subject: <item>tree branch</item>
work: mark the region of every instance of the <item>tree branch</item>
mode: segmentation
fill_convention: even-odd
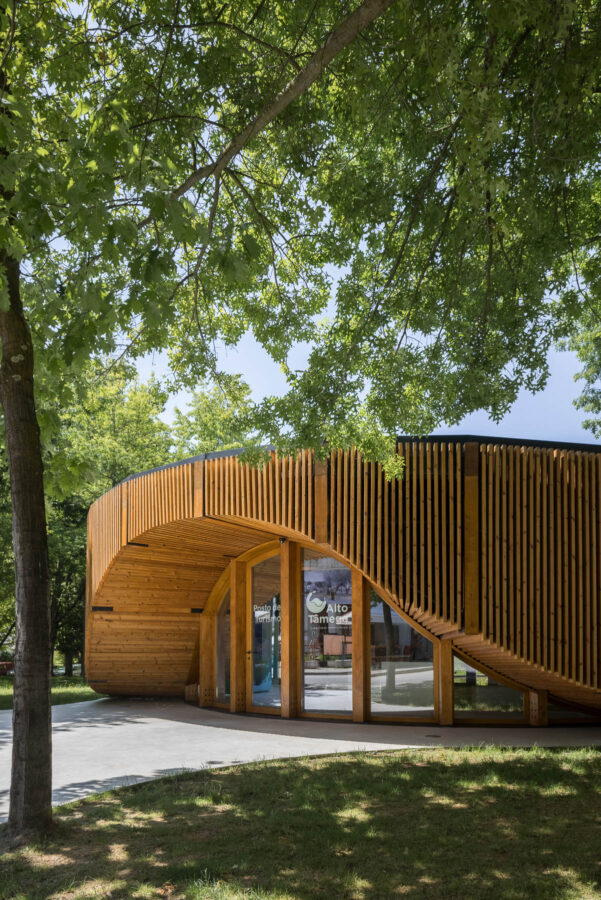
[[[303,94],[319,77],[337,55],[360,33],[391,6],[394,0],[366,0],[341,23],[330,35],[301,71],[286,86],[238,135],[231,140],[214,162],[196,169],[183,183],[172,192],[170,199],[174,200],[181,197],[197,184],[211,176],[219,176],[228,163],[259,133],[295,100]],[[140,222],[138,227],[143,227],[151,223],[154,217],[149,216]]]

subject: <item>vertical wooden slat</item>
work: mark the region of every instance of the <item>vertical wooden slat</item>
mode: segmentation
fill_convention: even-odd
[[[507,448],[508,466],[507,470],[508,486],[507,492],[508,512],[508,522],[507,526],[508,532],[507,544],[508,560],[508,605],[507,614],[508,618],[507,627],[507,647],[515,653],[515,573],[514,569],[515,549],[515,487],[516,483],[515,468],[515,447],[511,446]]]
[[[128,492],[129,482],[121,483],[120,489],[121,501],[121,518],[120,541],[120,545],[123,546],[127,545],[128,541]]]
[[[457,511],[456,515],[457,531],[456,549],[457,554],[456,581],[457,586],[456,590],[457,596],[456,623],[460,620],[460,611],[463,605],[463,522],[462,499],[462,492],[461,488],[463,475],[462,472],[462,454],[460,451],[460,445],[456,444],[455,448],[456,492],[456,503]]]
[[[548,451],[548,520],[549,524],[548,547],[548,559],[547,572],[549,613],[547,641],[548,664],[550,669],[555,671],[556,661],[555,631],[556,627],[555,552],[555,539],[556,517],[555,492],[556,466],[556,456],[555,451]]]
[[[549,478],[549,451],[543,451],[541,458],[541,475],[542,479],[541,492],[541,564],[540,572],[541,588],[542,622],[541,657],[541,664],[548,669],[549,602],[548,579],[548,547],[549,527],[548,504]]]
[[[520,599],[520,620],[521,624],[519,646],[519,655],[524,659],[527,655],[528,624],[527,613],[528,591],[528,533],[527,529],[528,523],[528,457],[525,448],[521,448],[521,465],[522,469],[521,488],[521,571],[522,579]]]
[[[464,497],[463,510],[463,531],[464,553],[463,573],[464,629],[466,634],[477,634],[480,630],[479,559],[479,514],[478,503],[479,481],[479,445],[473,441],[463,446]]]
[[[375,466],[376,480],[376,511],[373,524],[375,536],[375,551],[374,553],[376,561],[375,577],[376,583],[382,585],[382,545],[384,538],[382,531],[382,503],[383,499],[382,492],[382,467],[380,463]]]
[[[370,686],[369,682],[370,672],[370,649],[369,636],[370,632],[369,617],[369,595],[367,585],[361,571],[352,567],[351,574],[352,606],[352,677],[353,699],[353,722],[363,722],[369,717],[370,703]]]
[[[440,444],[434,444],[432,450],[433,455],[432,464],[433,521],[432,523],[433,535],[433,594],[430,601],[430,608],[434,615],[441,616],[440,599],[441,595],[440,586],[440,530],[439,507],[440,479],[440,469],[439,464],[440,448]]]
[[[340,554],[343,550],[343,484],[342,478],[343,474],[343,452],[339,449],[336,455],[336,539],[335,546]]]
[[[485,636],[493,638],[494,634],[494,606],[495,602],[494,583],[494,514],[493,510],[494,490],[494,455],[492,445],[487,445],[487,483],[488,489],[487,512],[487,558],[488,564],[487,568],[488,572],[487,586],[488,608],[488,629]]]
[[[501,510],[501,584],[500,607],[500,625],[497,639],[502,646],[506,645],[508,628],[507,623],[508,589],[508,516],[507,512],[508,502],[508,486],[507,449],[504,444],[500,449],[499,457],[501,490],[499,499]]]
[[[205,464],[203,460],[194,462],[194,475],[193,479],[194,487],[193,510],[193,517],[198,518],[204,516],[204,484]]]
[[[592,593],[591,589],[592,579],[592,568],[593,564],[591,551],[590,538],[591,529],[590,522],[591,493],[590,488],[590,470],[591,454],[583,454],[583,470],[584,480],[581,486],[581,502],[584,497],[583,511],[584,515],[583,532],[581,544],[581,551],[584,556],[585,564],[581,562],[584,577],[583,594],[584,612],[583,631],[584,645],[582,682],[591,685],[591,631]]]
[[[382,576],[383,584],[386,589],[390,589],[390,580],[389,575],[390,571],[389,548],[390,543],[389,536],[389,517],[390,515],[389,506],[390,483],[386,478],[382,470],[381,471],[380,480],[383,493],[384,504],[383,521],[383,526],[382,539],[384,547],[383,573]]]
[[[374,461],[370,461],[370,471],[369,482],[370,486],[369,523],[370,547],[369,552],[369,575],[372,580],[375,580],[376,574],[376,522],[375,515],[377,486],[376,488],[376,465]]]
[[[342,553],[348,560],[349,556],[349,532],[351,525],[349,518],[349,450],[345,450],[343,456],[343,480],[342,513],[343,524],[342,533]]]
[[[593,482],[591,491],[593,498],[593,504],[591,520],[591,536],[593,551],[591,555],[592,559],[593,583],[591,600],[593,608],[591,628],[592,628],[592,644],[591,649],[593,660],[593,686],[597,688],[601,687],[601,679],[599,675],[599,655],[601,651],[601,642],[599,638],[599,617],[600,603],[599,586],[601,582],[599,562],[598,543],[601,532],[599,518],[601,511],[601,454],[596,454],[593,463]]]
[[[419,468],[418,483],[419,509],[419,598],[418,606],[420,610],[424,610],[426,606],[426,542],[425,537],[426,519],[425,496],[425,445],[419,442],[418,447]]]
[[[425,446],[426,457],[425,468],[425,475],[426,479],[424,487],[425,501],[426,557],[426,594],[422,602],[422,608],[426,608],[432,613],[433,582],[433,556],[432,552],[433,540],[433,500],[432,477],[432,445],[428,441]]]
[[[534,452],[534,533],[533,537],[534,543],[534,605],[535,609],[534,622],[534,651],[529,660],[540,664],[542,660],[542,650],[543,616],[541,602],[542,577],[541,570],[542,544],[542,527],[541,506],[542,470],[540,449],[536,448]]]
[[[314,456],[313,452],[309,452],[307,456],[307,524],[306,533],[310,539],[314,537],[314,526],[313,509],[314,495],[313,472],[313,460]]]
[[[584,563],[582,550],[586,532],[583,525],[583,452],[576,452],[577,483],[576,488],[576,545],[577,567],[577,656],[574,669],[575,675],[582,684],[584,680],[585,643],[584,600]]]
[[[316,459],[314,464],[315,506],[315,541],[319,544],[326,544],[328,541],[328,497],[327,474],[327,461]]]
[[[449,597],[449,586],[448,567],[447,548],[450,544],[450,519],[448,499],[449,493],[447,474],[447,448],[442,445],[440,449],[441,477],[441,517],[442,539],[442,614],[447,620],[450,619]]]
[[[363,508],[363,558],[361,566],[364,572],[368,572],[370,564],[369,553],[369,464],[363,460]]]
[[[411,501],[412,523],[411,537],[412,551],[412,573],[413,579],[412,590],[410,600],[410,609],[419,608],[418,555],[419,551],[418,542],[418,448],[416,444],[412,444],[412,492]]]
[[[481,598],[481,622],[482,632],[485,637],[488,632],[488,587],[487,576],[488,564],[487,549],[488,545],[487,512],[488,457],[486,445],[480,445],[480,512],[481,572],[480,592]]]
[[[349,529],[350,533],[349,538],[349,557],[352,564],[356,566],[357,562],[355,544],[357,533],[357,529],[359,524],[355,506],[356,476],[355,468],[356,462],[356,455],[355,448],[352,448],[350,452],[349,483]]]
[[[567,673],[569,677],[576,678],[577,673],[577,564],[576,541],[577,537],[576,526],[576,504],[577,500],[576,479],[576,460],[574,452],[569,452],[570,468],[569,512],[570,531],[569,572],[570,572],[569,601],[565,609],[566,617],[570,635],[569,651],[570,663]]]
[[[535,603],[536,598],[535,587],[535,498],[534,488],[535,480],[534,455],[533,448],[529,448],[527,452],[528,456],[528,467],[529,471],[528,484],[528,566],[529,573],[528,584],[528,618],[527,622],[528,636],[528,642],[525,657],[530,660],[534,658],[534,650],[535,630],[537,626],[535,614],[536,610]]]

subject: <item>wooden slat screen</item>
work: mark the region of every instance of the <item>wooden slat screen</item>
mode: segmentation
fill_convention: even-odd
[[[316,463],[310,450],[291,458],[274,454],[262,469],[252,468],[234,455],[187,463],[142,475],[108,492],[91,507],[88,522],[91,587],[88,597],[92,598],[122,545],[159,526],[202,515],[270,526],[280,533],[316,541],[328,553],[328,546],[385,591],[400,608],[420,621],[437,619],[439,633],[459,632],[465,625],[464,573],[469,572],[470,633],[478,632],[494,646],[522,660],[583,686],[601,689],[601,564],[598,553],[601,534],[601,454],[579,450],[485,443],[470,445],[470,489],[465,497],[464,459],[467,443],[428,439],[402,442],[398,448],[405,460],[404,478],[387,482],[382,467],[353,450],[332,452],[325,463]],[[464,552],[476,544],[478,554]]]
[[[314,499],[313,468],[313,455],[311,451],[303,451],[295,457],[271,453],[271,459],[261,468],[253,467],[240,461],[236,455],[205,460],[204,491],[204,513],[209,516],[224,516],[276,526],[297,532],[309,538],[314,536],[313,503]]]
[[[91,506],[88,516],[88,543],[91,550],[91,570],[89,574],[91,579],[91,587],[88,597],[92,598],[110,564],[117,554],[121,546],[121,494],[122,486],[118,485],[103,495]]]
[[[193,465],[188,463],[148,473],[127,482],[128,496],[127,537],[131,542],[148,529],[170,522],[192,517]]]
[[[601,455],[575,450],[480,444],[480,479],[481,629],[485,637],[524,660],[588,687],[601,688],[599,666],[601,603],[599,588],[599,545],[601,502]]]
[[[404,611],[421,610],[458,625],[462,619],[462,466],[461,445],[453,443],[407,442],[398,447],[406,462],[403,479],[387,481],[380,464],[365,461],[358,451],[337,451],[329,456],[329,543],[334,549],[367,574],[370,579],[392,595]]]

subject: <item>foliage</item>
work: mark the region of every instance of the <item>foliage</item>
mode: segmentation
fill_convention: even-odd
[[[176,383],[191,385],[219,375],[215,343],[234,345],[247,330],[287,372],[291,391],[283,398],[267,398],[252,422],[255,439],[275,441],[282,447],[356,444],[378,458],[390,458],[393,434],[426,432],[440,421],[454,422],[478,407],[500,419],[522,387],[538,390],[547,378],[546,352],[551,342],[574,327],[582,306],[574,269],[585,253],[589,268],[579,270],[582,291],[597,292],[596,223],[598,219],[600,9],[595,3],[559,0],[550,8],[540,0],[514,0],[500,12],[499,4],[396,3],[332,63],[324,76],[212,178],[209,167],[227,145],[302,67],[340,18],[340,5],[328,0],[269,5],[239,0],[214,10],[209,0],[135,5],[95,0],[84,8],[56,3],[20,6],[9,63],[11,115],[1,123],[10,158],[4,173],[10,216],[4,219],[3,243],[22,259],[27,309],[37,341],[40,415],[45,430],[59,427],[52,408],[69,369],[75,378],[91,354],[111,352],[119,342],[134,354],[169,345]],[[313,346],[307,372],[287,370],[288,352],[300,340]],[[323,319],[335,268],[340,272],[334,319]],[[192,172],[204,172],[187,191],[183,187]]]
[[[214,451],[238,448],[248,443],[251,437],[248,432],[248,415],[251,408],[250,389],[240,376],[234,376],[213,385],[200,388],[193,393],[184,412],[176,408],[174,423],[175,456],[179,459]]]
[[[601,757],[596,749],[509,749],[480,747],[469,749],[432,748],[273,761],[180,775],[113,791],[58,809],[56,830],[47,840],[6,853],[2,860],[4,897],[36,899],[67,894],[75,900],[88,896],[151,897],[168,896],[189,900],[232,900],[247,897],[293,900],[411,896],[423,900],[450,898],[505,900],[579,900],[599,897],[596,835],[601,779]]]

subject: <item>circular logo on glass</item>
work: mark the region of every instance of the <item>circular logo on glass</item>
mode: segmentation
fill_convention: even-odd
[[[327,605],[327,601],[317,595],[313,591],[306,597],[306,606],[310,613],[314,614],[318,614],[324,611]]]

